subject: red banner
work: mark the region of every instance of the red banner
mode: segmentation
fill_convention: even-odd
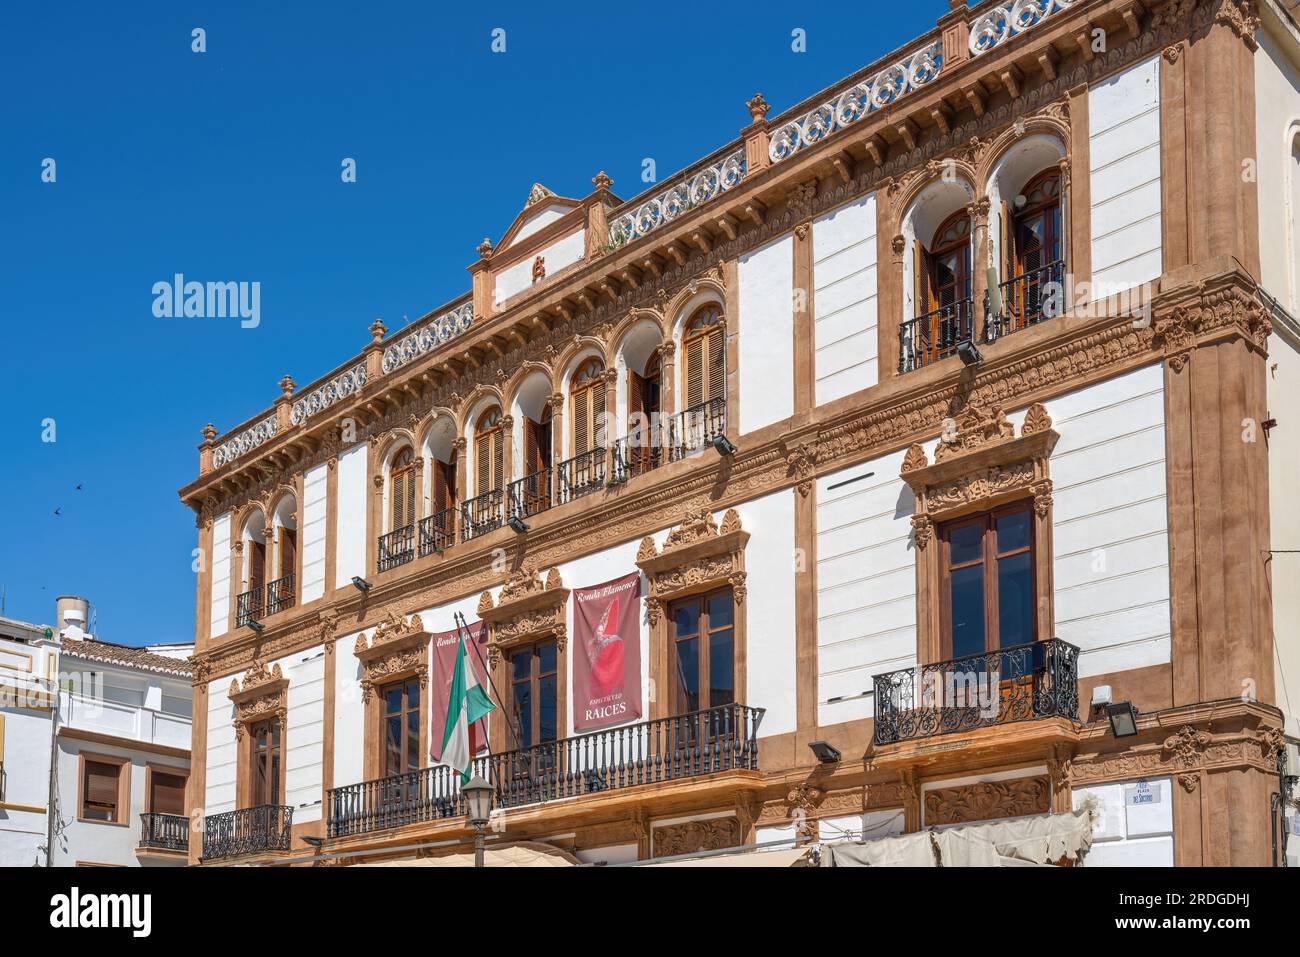
[[[430,689],[431,702],[429,736],[430,753],[433,760],[440,761],[447,713],[449,695],[458,647],[458,629],[432,634]],[[481,686],[492,696],[485,668],[487,657],[487,629],[481,621],[468,624],[467,658]],[[470,726],[470,744],[472,753],[477,754],[488,747],[487,717]]]
[[[642,716],[640,669],[640,574],[631,574],[591,588],[575,590],[573,670],[574,693],[573,700],[574,728],[579,731],[595,729],[625,722]]]

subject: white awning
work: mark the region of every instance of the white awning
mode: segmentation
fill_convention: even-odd
[[[790,867],[808,854],[808,846],[797,848],[790,848],[767,851],[755,851],[695,858],[642,865],[647,867]]]
[[[856,843],[848,842],[822,845],[821,866],[900,866],[925,867],[1002,866],[1046,866],[1063,860],[1079,861],[1090,848],[1096,811],[1096,799],[1090,799],[1079,811],[1022,818],[920,832]]]
[[[578,862],[573,856],[558,848],[534,842],[521,842],[513,845],[486,848],[484,854],[484,867],[574,867]],[[471,851],[443,855],[434,857],[408,858],[352,865],[358,867],[474,867],[476,855]]]

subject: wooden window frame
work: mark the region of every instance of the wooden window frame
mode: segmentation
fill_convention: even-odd
[[[940,257],[965,250],[961,259],[964,283],[960,280],[953,284],[956,291],[953,302],[959,302],[971,297],[973,286],[973,231],[968,210],[962,208],[945,219],[935,231],[930,250],[926,252],[924,266],[926,274],[923,286],[927,297],[924,308],[917,314],[924,315],[941,308],[937,268]],[[964,237],[940,245],[940,237],[960,222],[965,222],[968,228]]]
[[[694,309],[682,327],[681,356],[681,401],[679,411],[684,411],[720,398],[726,400],[728,391],[727,384],[728,366],[727,318],[722,303],[711,300]],[[698,401],[692,402],[690,383],[691,351],[697,344],[701,350],[700,395]],[[717,355],[721,360],[721,373],[715,378],[712,371],[715,355],[711,338],[716,334]],[[706,325],[701,321],[709,312],[717,312],[717,321]]]
[[[268,720],[277,720],[280,724],[280,770],[279,793],[287,804],[287,767],[288,761],[287,714],[288,682],[277,662],[268,668],[264,662],[256,660],[243,677],[243,681],[233,680],[227,696],[235,707],[236,759],[236,810],[257,806],[253,802],[253,743],[250,731],[253,726]]]
[[[389,464],[387,483],[388,494],[383,525],[386,534],[418,523],[420,502],[423,497],[420,488],[420,461],[411,445],[403,445],[393,456]],[[406,502],[404,521],[399,525],[397,521],[398,485],[399,481],[403,482]]]
[[[77,821],[82,823],[123,827],[128,827],[131,823],[131,782],[132,760],[129,756],[111,755],[96,752],[78,751],[78,764]],[[86,775],[88,762],[117,766],[117,803],[114,820],[102,820],[85,816],[86,803]]]
[[[271,806],[283,806],[287,803],[285,791],[287,775],[286,746],[286,722],[273,714],[260,720],[249,722],[246,736],[248,751],[248,807]],[[256,771],[262,750],[259,746],[259,731],[266,727],[268,735],[279,735],[275,738],[268,738],[268,745],[265,751],[269,758],[278,758],[279,770],[274,783],[277,801],[259,800],[256,791],[258,777]]]
[[[606,412],[608,383],[605,365],[600,356],[589,356],[580,362],[569,379],[569,455],[565,458],[572,458],[600,447],[596,442],[603,416]],[[587,403],[582,425],[586,432],[585,447],[579,449],[579,411],[578,406],[580,397]],[[592,375],[580,383],[579,379],[586,371],[595,369]]]
[[[509,482],[510,463],[505,460],[505,429],[506,419],[500,407],[494,405],[479,416],[474,428],[474,462],[466,464],[473,467],[474,489],[472,499],[494,490],[504,492]],[[488,487],[481,487],[480,479],[481,475],[480,460],[482,444],[486,441],[489,445],[491,459],[488,464]],[[485,427],[484,422],[495,414],[497,419]],[[492,471],[497,472],[495,485],[491,483]]]
[[[507,705],[512,709],[511,718],[513,723],[514,687],[523,682],[514,676],[514,658],[526,652],[531,659],[529,678],[523,680],[529,684],[531,713],[529,719],[537,740],[526,742],[519,740],[514,741],[514,746],[523,749],[551,744],[567,736],[567,725],[566,716],[560,712],[560,660],[559,641],[556,635],[552,634],[514,645],[505,653],[508,692]],[[550,740],[540,740],[541,719],[540,696],[541,680],[549,676],[555,677],[556,737]],[[539,648],[549,644],[555,646],[555,670],[542,672]],[[512,729],[512,738],[520,726],[516,724]]]
[[[727,585],[678,597],[670,602],[667,609],[670,674],[669,691],[675,714],[684,714],[736,703],[738,695],[736,680],[736,602],[732,585]],[[710,643],[708,639],[717,631],[730,630],[732,634],[732,700],[727,702],[700,701],[696,709],[688,709],[684,701],[685,693],[680,683],[680,670],[676,665],[678,660],[677,645],[682,639],[675,632],[675,611],[686,604],[697,604],[700,608],[698,631],[689,637],[698,641],[697,652],[698,673],[700,681],[699,695],[701,699],[707,697],[710,690],[708,684],[711,673]],[[708,607],[711,598],[726,593],[731,606],[731,623],[716,629],[711,628]]]
[[[953,530],[977,523],[982,524],[980,561],[965,562],[961,567],[972,567],[978,563],[983,569],[984,654],[1000,650],[999,582],[998,563],[1002,559],[1025,553],[1030,555],[1030,588],[1033,595],[1038,596],[1033,527],[1033,499],[1026,498],[945,521],[938,525],[936,537],[940,552],[940,615],[941,653],[945,660],[955,658],[952,633],[951,574],[950,536]],[[1024,512],[1030,520],[1029,542],[1025,547],[999,553],[996,546],[998,516]],[[1031,641],[1039,640],[1037,615],[1031,622]]]
[[[397,776],[419,770],[425,766],[424,756],[424,744],[427,736],[425,711],[428,704],[425,684],[420,682],[418,673],[413,672],[405,676],[387,680],[375,689],[379,716],[377,745],[382,778]],[[387,708],[387,694],[393,687],[400,687],[403,698],[403,703],[397,715],[400,719],[401,730],[400,755],[404,763],[409,746],[409,714],[414,713],[417,719],[416,740],[416,766],[393,771],[388,766],[387,722],[394,716]],[[406,690],[413,684],[416,689],[416,702],[412,708]]]
[[[1056,198],[1028,204],[1020,210],[1003,205],[1009,220],[1004,230],[1004,250],[1002,255],[1004,270],[1003,282],[1024,275],[1023,251],[1017,237],[1022,223],[1051,209],[1056,208],[1056,229],[1055,234],[1056,256],[1043,256],[1043,265],[1058,260],[1064,260],[1066,231],[1062,194],[1065,184],[1065,178],[1058,167],[1050,167],[1034,175],[1025,185],[1022,195],[1029,195],[1049,180],[1056,179],[1058,184]]]
[[[385,751],[382,734],[384,707],[381,689],[394,683],[415,678],[420,682],[421,708],[429,707],[429,649],[432,636],[425,628],[419,615],[407,617],[391,611],[369,636],[364,632],[358,635],[353,651],[362,669],[361,684],[363,732],[363,773],[365,781],[385,778]],[[428,731],[428,711],[422,712],[419,728],[419,759],[421,768],[427,766],[429,750]]]

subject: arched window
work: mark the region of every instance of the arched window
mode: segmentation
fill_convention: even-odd
[[[483,413],[476,424],[475,437],[476,496],[485,494],[490,491],[503,489],[504,481],[503,441],[502,419],[500,409],[495,407]]]
[[[971,294],[971,247],[970,218],[963,208],[952,215],[936,230],[927,262],[928,269],[922,271],[923,287],[921,301],[924,308],[917,311],[924,313],[948,309],[969,298]]]
[[[433,461],[431,479],[431,495],[430,512],[435,515],[455,506],[457,493],[456,482],[457,452],[453,448],[449,461],[444,462],[435,458]]]
[[[605,411],[606,399],[603,364],[600,359],[593,357],[583,362],[572,376],[570,388],[571,430],[573,443],[572,455],[577,456],[596,448],[602,416]]]
[[[524,422],[524,461],[523,470],[525,475],[542,472],[552,467],[552,412],[548,402],[543,407],[539,422],[525,415]]]
[[[651,354],[639,373],[634,369],[628,368],[628,388],[627,461],[623,464],[636,476],[658,465],[659,444],[656,434],[661,411],[662,355],[660,349],[656,348]]]
[[[718,303],[708,303],[697,309],[688,320],[683,331],[683,409],[690,409],[724,397],[726,368],[722,310]]]
[[[1010,322],[1002,332],[1014,331],[1043,318],[1047,283],[1061,282],[1063,269],[1062,224],[1060,199],[1061,179],[1059,169],[1048,169],[1035,176],[1011,205],[1002,203],[1002,284],[1003,312]]]
[[[392,461],[390,469],[389,507],[390,531],[396,531],[414,523],[417,517],[415,508],[417,479],[414,452],[408,447],[401,450]]]

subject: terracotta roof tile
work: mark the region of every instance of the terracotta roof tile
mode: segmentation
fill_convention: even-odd
[[[118,664],[154,672],[186,677],[193,675],[190,660],[173,658],[151,652],[144,648],[121,645],[97,640],[81,640],[64,638],[61,644],[63,654],[75,658],[109,664]]]

